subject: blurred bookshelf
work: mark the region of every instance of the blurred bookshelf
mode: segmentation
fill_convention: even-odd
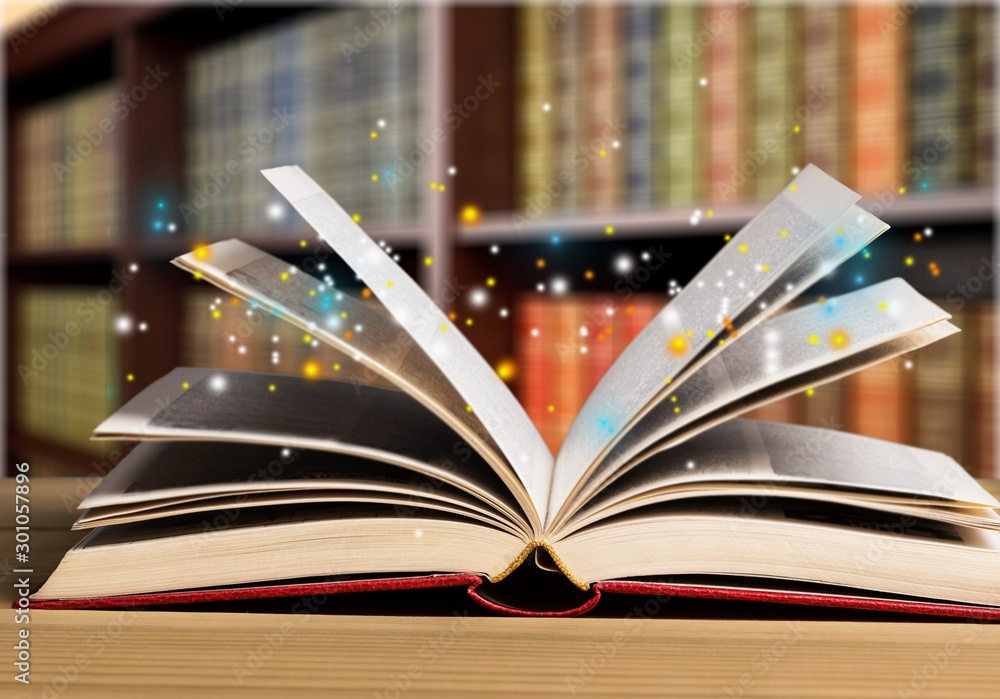
[[[315,238],[256,172],[285,162],[302,164],[450,312],[467,320],[465,334],[509,381],[554,450],[590,389],[631,336],[669,300],[670,283],[681,286],[802,166],[812,161],[863,194],[862,203],[894,227],[865,260],[856,260],[811,292],[813,298],[899,275],[952,311],[948,295],[994,254],[995,13],[991,6],[926,6],[897,23],[889,5],[740,6],[722,3],[582,6],[405,6],[368,32],[379,8],[236,5],[220,16],[215,6],[64,6],[29,42],[7,52],[7,344],[8,454],[50,474],[86,474],[118,446],[89,443],[81,435],[141,388],[179,364],[300,373],[312,361],[331,377],[351,374],[353,363],[268,320],[247,328],[254,312],[171,268],[169,260],[201,243],[238,236],[361,295],[351,271],[333,259],[315,270]],[[771,405],[761,415],[807,424],[822,423],[946,451],[979,476],[999,475],[995,461],[995,325],[991,283],[962,305],[957,324],[967,332],[911,359]],[[84,330],[27,385],[18,370],[72,319]],[[652,248],[670,252],[642,284],[622,286]],[[110,289],[112,299],[85,324],[79,305]],[[144,85],[124,119],[119,95]],[[414,159],[409,155],[437,129],[446,135]],[[603,324],[590,322],[609,302],[616,308]],[[488,305],[474,303],[469,288],[488,291]],[[92,151],[73,166],[67,148]],[[128,333],[115,332],[121,317],[131,323]],[[934,142],[952,127],[959,138]],[[400,165],[419,160],[410,176]],[[67,163],[59,179],[51,163]]]

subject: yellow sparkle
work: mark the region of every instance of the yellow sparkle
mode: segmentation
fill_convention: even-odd
[[[309,292],[309,296],[314,297],[316,296],[316,290],[310,290]]]
[[[377,182],[379,178],[378,174],[374,173],[371,176],[371,181],[373,182]]]
[[[341,370],[341,366],[339,363],[335,363],[334,365],[333,363],[333,370],[338,372]]]
[[[194,253],[195,257],[199,259],[207,259],[210,255],[210,250],[208,246],[203,245],[195,248]]]
[[[189,382],[186,381],[181,384],[183,390],[188,390],[190,386]]]
[[[129,373],[126,377],[127,381],[131,382],[134,381],[134,374]]]
[[[218,310],[213,311],[212,314],[213,319],[220,319],[222,315],[221,310],[216,309]]]
[[[730,234],[725,234],[724,237],[724,241],[728,242],[729,241],[732,239],[732,235]]]
[[[797,185],[792,184],[791,186],[790,184],[789,190],[793,192],[797,191]]]
[[[787,229],[782,229],[780,233],[780,234],[782,237],[786,237],[788,236],[788,232]]]
[[[674,395],[670,397],[670,401],[673,403],[676,403],[677,401],[678,400],[676,395]]]
[[[725,339],[719,339],[718,341],[718,345],[722,347],[725,343]]]
[[[303,342],[307,344],[312,342],[313,338],[310,334],[304,334],[303,337]]]
[[[897,190],[900,195],[905,194],[906,190],[906,188],[902,186]]]
[[[512,360],[506,359],[501,361],[500,361],[496,368],[496,372],[501,379],[505,381],[509,381],[515,377],[517,372],[517,366]]]
[[[446,188],[444,184],[440,184],[442,185],[439,185],[438,190],[440,192],[444,192]]]
[[[710,209],[706,212],[707,217],[712,218],[710,217],[714,217],[714,210]]]
[[[352,220],[356,223],[357,223],[361,222],[362,218],[360,214],[356,213],[352,215]]]
[[[799,125],[795,125],[793,128],[793,132],[796,133],[800,133],[801,129]]]
[[[686,332],[687,337],[692,337],[694,333],[693,330],[688,329]]]
[[[546,265],[546,262],[544,258],[538,258],[536,261],[536,267],[540,269],[544,269]]]
[[[489,287],[494,287],[496,283],[496,281],[494,277],[488,277],[486,280],[486,285]]]
[[[673,411],[675,414],[679,414],[681,412],[681,408],[679,406],[675,406],[673,409]]]
[[[470,413],[474,412],[473,411],[473,407],[471,405],[467,405],[466,407],[466,411]]]
[[[467,225],[475,225],[479,223],[481,215],[480,210],[474,205],[469,204],[463,207],[461,214],[462,221]]]
[[[907,256],[904,261],[905,265],[908,266],[913,266],[915,262],[914,258],[911,256]]]
[[[745,243],[739,244],[738,251],[741,253],[745,254],[748,250],[748,245]]]
[[[613,235],[615,231],[614,227],[612,225],[608,225],[605,229],[605,233],[608,235]]]
[[[303,239],[301,240],[300,241],[300,246],[301,248],[305,248],[307,245],[307,241]]]
[[[589,281],[594,279],[594,274],[593,270],[586,270],[584,274],[585,279]]]
[[[677,335],[672,338],[669,343],[669,349],[671,353],[678,356],[684,353],[688,347],[688,342],[683,336]]]
[[[466,325],[468,326],[472,326],[473,324],[473,319],[471,318],[467,318],[465,322]]]
[[[808,340],[809,344],[814,345],[818,345],[819,343],[819,339],[818,335],[814,334],[810,334],[812,335],[809,335]]]
[[[307,361],[302,368],[302,374],[307,378],[315,378],[319,376],[320,370],[319,362],[314,361]]]
[[[708,338],[712,338],[715,336],[715,332],[711,329],[706,331],[706,335]]]
[[[879,310],[884,311],[888,310],[888,303],[885,301],[883,301],[879,303]]]
[[[276,391],[276,385],[274,384],[270,384],[268,387],[269,392],[273,392],[272,393]]]
[[[193,273],[193,277],[196,281],[202,279],[202,273],[197,271]]]
[[[666,377],[664,380],[665,385],[669,385],[672,381],[672,378],[670,377]]]
[[[445,324],[441,324],[440,326],[440,330],[443,332],[447,330],[448,328],[449,327]]]
[[[437,189],[437,183],[435,182],[431,182],[430,185],[430,189],[435,190],[433,189]]]
[[[811,387],[806,389],[805,394],[808,397],[813,397],[815,394],[815,389]]]
[[[284,271],[279,274],[281,281],[286,281],[288,280],[290,276],[288,272]]]
[[[424,259],[424,264],[429,267],[433,265],[433,257],[427,255]]]
[[[555,406],[550,404],[547,409],[549,413],[554,413],[555,411]]]
[[[833,347],[839,349],[845,347],[849,344],[849,338],[846,332],[842,330],[835,330],[830,337],[830,342]]]
[[[764,273],[765,272],[769,271],[769,265],[767,264],[763,264],[761,265],[761,269]]]
[[[340,317],[345,319],[349,316],[348,315],[346,311],[342,311],[340,314]]]
[[[392,288],[394,284],[395,283],[391,280],[387,280],[386,282],[386,286],[389,288]]]
[[[374,140],[375,139],[379,136],[378,135],[376,131],[371,131],[370,134],[370,138]]]
[[[606,157],[606,150],[602,149],[599,153],[601,158]]]

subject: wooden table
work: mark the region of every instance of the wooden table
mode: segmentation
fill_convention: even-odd
[[[460,616],[412,617],[153,612],[31,612],[31,687],[14,682],[12,661],[17,630],[10,609],[2,612],[0,695],[18,697],[215,697],[330,696],[398,697],[575,695],[738,698],[743,697],[1000,697],[1000,625],[943,622],[827,621],[653,618],[516,619]],[[76,503],[88,487],[68,478],[32,482],[32,578],[40,581],[77,537],[69,533]],[[3,514],[2,599],[8,607],[13,592],[11,515]],[[13,495],[10,481],[0,483],[0,503],[10,513]]]

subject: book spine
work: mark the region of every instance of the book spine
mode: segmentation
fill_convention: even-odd
[[[846,410],[847,430],[858,434],[900,443],[911,443],[909,426],[911,402],[907,400],[905,369],[901,361],[889,361],[863,370],[846,379],[850,398]]]
[[[653,148],[650,122],[653,108],[653,74],[654,30],[659,9],[646,2],[628,7],[628,29],[627,36],[628,56],[626,77],[628,88],[628,133],[625,141],[628,145],[627,186],[628,200],[633,208],[646,209],[652,207],[653,197],[651,178],[653,166]]]
[[[685,4],[670,4],[665,10],[669,16],[666,40],[671,52],[670,72],[663,75],[667,91],[667,151],[669,158],[667,169],[667,202],[672,209],[691,206],[702,199],[703,169],[702,141],[703,103],[702,99],[703,91],[699,82],[705,71],[704,54],[694,57],[681,54],[698,34],[702,10],[701,5]]]
[[[753,45],[755,56],[753,84],[752,124],[750,133],[748,158],[756,161],[756,174],[749,178],[755,198],[769,200],[783,188],[791,176],[791,168],[798,163],[801,128],[805,126],[798,121],[796,113],[799,102],[796,87],[800,84],[799,73],[800,60],[795,50],[800,9],[784,6],[759,6],[751,10]]]
[[[554,89],[552,43],[544,6],[529,6],[518,9],[518,57],[517,66],[519,87],[518,140],[519,193],[515,208],[530,210],[536,201],[545,201],[540,195],[553,170],[553,154],[554,132],[552,110],[562,107],[552,104]],[[543,108],[547,103],[550,109]]]
[[[974,72],[975,87],[971,90],[973,115],[973,156],[974,164],[973,179],[980,184],[990,184],[994,183],[995,165],[995,140],[996,104],[998,98],[995,74],[996,58],[996,8],[991,4],[976,7],[973,12]]]
[[[618,140],[619,136],[607,137],[624,118],[620,88],[620,54],[616,45],[620,35],[619,22],[621,15],[618,6],[601,4],[589,7],[590,21],[588,29],[590,44],[588,54],[588,73],[590,77],[590,110],[587,151],[592,160],[589,185],[589,199],[593,210],[606,211],[615,209],[622,201],[622,172],[620,150],[613,147],[612,142]]]
[[[557,96],[555,120],[558,149],[555,168],[560,172],[570,172],[574,177],[560,179],[562,189],[556,208],[568,212],[576,211],[586,203],[586,192],[584,188],[586,172],[578,172],[579,153],[588,141],[586,131],[587,121],[580,115],[584,108],[585,80],[583,44],[585,39],[585,10],[581,9],[565,18],[556,30],[557,60],[556,92]]]
[[[652,112],[651,120],[653,161],[651,173],[652,198],[656,206],[666,206],[670,199],[669,179],[671,154],[669,150],[669,143],[671,98],[669,90],[669,77],[673,68],[670,43],[668,39],[670,35],[671,19],[668,6],[661,6],[655,17],[654,42],[652,75],[653,79]]]
[[[945,453],[968,468],[970,464],[971,449],[965,443],[966,432],[964,426],[972,417],[966,413],[965,388],[965,360],[971,338],[962,332],[921,349],[914,357],[913,380],[915,392],[914,407],[914,444],[920,447]],[[968,328],[970,311],[954,311],[951,322],[960,328]]]
[[[996,422],[997,378],[995,363],[997,348],[997,333],[996,312],[993,302],[986,302],[975,309],[975,354],[971,366],[976,368],[971,382],[967,381],[966,389],[974,401],[970,411],[974,419],[976,430],[974,437],[975,453],[968,465],[974,476],[986,478],[1000,478],[1000,465],[997,460],[998,435]]]
[[[911,100],[909,112],[910,158],[907,169],[908,179],[913,178],[913,184],[921,189],[934,191],[955,187],[962,179],[962,170],[973,165],[971,159],[962,157],[966,150],[970,156],[972,150],[963,147],[969,138],[956,143],[946,140],[942,148],[941,136],[964,130],[965,95],[969,93],[966,80],[972,69],[969,52],[960,50],[968,44],[966,34],[969,28],[965,8],[941,5],[930,5],[918,9],[911,20],[912,38],[909,48],[909,60],[911,67]]]
[[[861,4],[850,10],[853,14],[853,33],[855,45],[853,66],[854,86],[852,133],[853,189],[863,194],[896,189],[900,186],[903,156],[903,144],[907,142],[904,130],[903,95],[905,76],[903,65],[904,36],[895,26],[893,15],[896,9],[893,5]],[[883,27],[892,27],[892,31],[883,31]]]
[[[804,85],[804,104],[808,111],[807,123],[802,124],[802,139],[803,155],[801,165],[813,163],[832,177],[840,179],[844,172],[842,157],[844,101],[844,81],[842,76],[844,29],[842,19],[845,12],[838,5],[807,5],[803,7],[802,28],[802,45],[807,48],[802,53]]]
[[[741,124],[745,106],[745,80],[740,53],[743,49],[744,13],[726,4],[714,4],[709,6],[707,21],[710,27],[721,27],[720,31],[708,47],[708,84],[705,88],[708,126],[705,133],[705,144],[708,154],[708,200],[714,203],[732,203],[745,197],[746,193],[740,185],[741,145]]]

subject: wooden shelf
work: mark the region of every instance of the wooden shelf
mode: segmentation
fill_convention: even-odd
[[[609,239],[605,229],[609,224],[614,227],[614,239],[630,239],[714,236],[724,232],[734,232],[750,220],[763,206],[764,202],[716,206],[708,204],[682,209],[595,212],[547,217],[527,222],[522,212],[485,214],[477,225],[457,225],[457,244],[468,246],[507,243],[533,244],[548,242],[556,235],[561,241]],[[937,194],[918,194],[895,196],[887,207],[874,197],[863,197],[860,205],[879,216],[891,226],[952,224],[960,222],[993,220],[995,213],[995,199],[993,189],[976,187],[971,189]],[[702,214],[697,225],[691,223],[692,213],[699,208]],[[710,218],[706,213],[710,210],[714,213]]]

